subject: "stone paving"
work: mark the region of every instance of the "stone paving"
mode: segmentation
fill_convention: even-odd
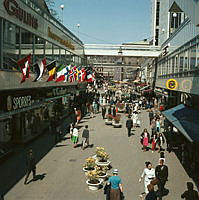
[[[101,200],[105,199],[105,195],[103,193],[103,189],[96,191],[89,191],[85,182],[86,180],[84,173],[82,169],[86,158],[95,154],[95,146],[104,146],[106,151],[110,154],[110,158],[113,168],[119,169],[119,175],[121,176],[123,183],[125,199],[128,200],[140,200],[139,194],[141,194],[144,190],[144,183],[139,183],[138,181],[145,166],[145,161],[151,161],[154,167],[158,163],[159,155],[158,153],[146,152],[142,152],[140,142],[140,135],[144,128],[149,128],[149,124],[148,113],[143,110],[139,116],[141,120],[141,128],[137,128],[133,135],[129,138],[127,136],[127,131],[125,127],[125,123],[127,118],[123,113],[121,119],[123,126],[122,128],[114,128],[111,126],[107,126],[102,119],[101,114],[98,114],[95,118],[82,120],[81,126],[88,124],[90,131],[90,143],[94,143],[94,147],[83,150],[80,148],[73,148],[70,140],[65,140],[49,151],[47,155],[37,164],[37,174],[39,174],[41,179],[30,183],[27,185],[23,185],[24,177],[4,196],[5,200]],[[165,200],[181,200],[180,195],[186,190],[186,181],[191,181],[174,153],[170,153],[165,152],[166,162],[169,168],[169,180],[165,186],[170,190],[169,195],[162,198]]]

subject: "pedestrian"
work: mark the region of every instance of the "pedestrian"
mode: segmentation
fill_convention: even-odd
[[[150,108],[149,112],[149,116],[150,124],[151,126],[151,123],[154,117],[154,114],[152,110]]]
[[[114,105],[113,110],[113,117],[116,117],[116,110]]]
[[[70,125],[70,131],[69,129],[70,133],[69,131],[70,137],[70,139],[72,139],[73,129],[74,127],[72,123]]]
[[[193,183],[191,182],[187,182],[187,189],[189,189],[185,191],[181,196],[182,199],[189,200],[199,200],[199,196],[197,191],[195,190],[194,189]]]
[[[160,133],[158,132],[160,132],[160,128],[161,124],[160,123],[160,119],[158,117],[156,120],[156,132]]]
[[[141,135],[141,138],[143,147],[143,151],[146,151],[149,144],[150,139],[150,135],[147,130],[146,128],[145,128]]]
[[[130,116],[129,116],[127,121],[126,122],[126,127],[128,131],[128,137],[130,137],[131,133],[131,129],[133,126],[133,122]]]
[[[134,129],[135,128],[137,127],[138,115],[138,114],[135,110],[132,115],[133,125]]]
[[[108,114],[111,115],[112,113],[111,105],[108,109]]]
[[[144,177],[144,184],[145,190],[145,194],[148,194],[149,192],[147,187],[150,183],[155,177],[155,170],[156,169],[152,168],[152,166],[151,162],[145,162],[146,168],[144,169],[140,179],[139,180],[140,183]]]
[[[102,108],[102,115],[103,119],[105,119],[106,111],[106,107],[104,105]]]
[[[36,164],[35,157],[34,159],[32,148],[31,150],[30,148],[29,153],[26,160],[26,164],[27,170],[26,177],[24,183],[25,184],[27,184],[27,181],[29,176],[32,171],[33,175],[33,180],[35,180],[36,174]]]
[[[121,200],[121,193],[123,193],[122,181],[121,179],[118,175],[118,169],[114,169],[113,172],[113,176],[112,176],[108,179],[108,183],[111,184],[110,195],[110,200]]]
[[[83,141],[82,142],[82,149],[84,150],[86,147],[85,145],[87,144],[87,148],[89,145],[89,134],[88,125],[85,125],[85,129],[83,130],[82,137]]]
[[[146,195],[145,200],[157,200],[157,196],[155,191],[154,190],[154,185],[150,184],[147,186],[149,193]]]
[[[152,148],[152,154],[155,150],[156,151],[157,138],[157,134],[155,133],[153,134],[152,135],[151,140],[152,146],[151,150]]]
[[[73,144],[74,149],[76,147],[78,142],[79,134],[77,127],[77,125],[75,125],[73,129],[72,138],[73,139],[71,139],[74,145]]]
[[[163,149],[164,151],[163,146],[165,142],[165,140],[162,134],[163,133],[158,133],[157,140],[158,149],[159,151],[158,152],[162,151]]]
[[[163,196],[166,189],[165,188],[166,181],[168,181],[168,168],[164,163],[165,158],[164,160],[164,158],[160,158],[159,161],[159,165],[156,166],[155,171],[155,175],[158,180],[158,184],[157,182],[158,188],[158,194],[159,200],[162,200],[162,196]]]

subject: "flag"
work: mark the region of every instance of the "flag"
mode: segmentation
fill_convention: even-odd
[[[67,71],[66,66],[62,64],[62,65],[59,66],[57,70],[57,75],[56,82],[64,81],[65,79],[65,74]]]
[[[76,69],[77,69],[75,65],[70,71],[69,74],[69,81],[72,82],[76,81],[77,79],[77,73]]]
[[[90,71],[87,72],[86,81],[89,82],[93,82],[93,79],[92,72]]]
[[[42,76],[45,70],[46,66],[46,58],[42,59],[38,64],[37,62],[34,66],[36,71],[36,77],[34,81],[35,82],[39,80]]]
[[[65,77],[64,83],[65,82],[67,82],[69,78],[69,74],[71,69],[71,65],[70,65],[66,67],[66,71],[64,75]]]
[[[29,78],[30,76],[30,68],[31,58],[31,54],[29,54],[29,55],[22,59],[17,62],[17,63],[20,68],[22,72],[22,78],[21,83],[25,82],[26,78]]]
[[[76,73],[77,81],[79,81],[81,74],[81,67],[77,67],[76,69]]]
[[[80,72],[80,77],[79,82],[83,82],[84,81],[86,77],[86,73],[85,68],[82,68]]]
[[[50,81],[54,80],[55,79],[56,67],[56,61],[54,61],[52,62],[46,66],[47,70],[48,70],[49,76],[47,82]]]

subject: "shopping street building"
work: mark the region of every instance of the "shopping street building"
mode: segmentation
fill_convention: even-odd
[[[73,107],[84,103],[79,100],[83,101],[85,93],[86,84],[70,83],[61,82],[57,83],[53,81],[47,82],[48,75],[45,73],[41,80],[34,82],[35,77],[33,64],[45,57],[48,63],[56,60],[57,65],[62,64],[68,65],[73,64],[79,66],[85,64],[84,51],[83,43],[70,31],[51,15],[44,0],[37,1],[35,0],[0,0],[0,103],[0,134],[1,154],[10,145],[27,142],[49,127],[49,121],[61,112],[65,119],[71,118],[73,111]],[[21,84],[21,72],[15,62],[29,54],[31,54],[32,61],[30,78]]]
[[[198,162],[196,158],[197,157],[199,136],[198,132],[199,126],[198,127],[199,111],[199,58],[199,18],[197,14],[199,10],[199,2],[195,0],[171,0],[169,1],[157,0],[152,1],[153,10],[157,10],[157,2],[159,5],[159,14],[158,31],[159,29],[158,38],[158,42],[161,47],[162,54],[155,60],[151,64],[153,71],[153,77],[155,80],[155,91],[158,98],[159,102],[165,104],[167,111],[163,112],[163,115],[167,118],[169,122],[175,129],[176,134],[182,135],[186,139],[181,142],[183,153],[186,148],[187,158],[189,163],[195,160]],[[155,13],[152,17],[156,17]],[[157,21],[154,18],[153,21]]]

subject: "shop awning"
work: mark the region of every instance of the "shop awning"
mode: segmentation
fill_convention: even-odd
[[[154,90],[151,89],[146,90],[142,91],[144,93],[150,93]]]
[[[163,115],[180,131],[190,142],[199,141],[199,111],[193,109],[185,106],[186,105],[181,104],[180,105],[162,112]]]

